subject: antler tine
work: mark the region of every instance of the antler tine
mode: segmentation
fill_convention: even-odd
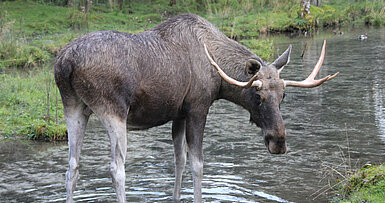
[[[204,43],[204,48],[207,55],[209,59],[211,64],[216,68],[220,76],[227,82],[244,88],[255,87],[261,88],[262,87],[262,83],[260,80],[254,81],[256,79],[257,75],[254,75],[248,82],[244,82],[238,81],[232,78],[226,74],[212,58],[209,53],[205,44]]]
[[[323,61],[325,56],[326,44],[326,40],[324,40],[324,41],[320,57],[311,74],[304,80],[299,82],[297,81],[284,81],[285,86],[293,86],[297,87],[310,88],[315,87],[320,85],[326,81],[330,80],[336,77],[339,73],[340,72],[338,72],[333,75],[329,75],[323,78],[318,80],[314,80],[319,71],[322,66]]]
[[[324,40],[322,48],[321,54],[318,61],[317,62],[317,63],[314,68],[312,72],[308,77],[309,78],[310,78],[314,79],[318,73],[322,65],[325,55],[326,44],[326,40]]]

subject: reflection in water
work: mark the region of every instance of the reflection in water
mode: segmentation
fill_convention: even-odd
[[[373,68],[376,73],[375,75],[374,73],[375,80],[373,80],[372,88],[373,94],[374,106],[376,125],[378,126],[379,130],[379,135],[385,143],[385,89],[384,81],[385,75],[384,71],[385,67],[385,56],[384,52],[385,48],[385,43],[378,49],[380,50],[377,57],[376,56],[377,60],[378,67],[373,67]],[[382,38],[382,42],[385,41],[385,36],[383,40]]]
[[[372,29],[366,32],[372,37],[364,41],[357,40],[358,32],[345,30],[345,35],[339,37],[321,36],[328,39],[326,56],[323,68],[319,74],[323,76],[338,71],[342,72],[337,78],[320,87],[312,89],[288,88],[285,100],[281,107],[287,131],[288,153],[284,155],[272,155],[267,152],[260,130],[249,122],[249,114],[240,107],[225,101],[215,102],[209,113],[204,139],[205,161],[203,188],[203,198],[207,202],[314,202],[312,194],[327,184],[322,174],[324,165],[339,166],[343,170],[341,151],[346,152],[346,133],[349,137],[352,162],[358,166],[367,162],[376,163],[384,162],[385,147],[384,89],[385,81],[384,61],[385,39],[379,39],[385,35],[385,30]],[[65,189],[64,182],[67,165],[67,143],[47,143],[24,141],[5,141],[0,143],[0,202],[65,202]],[[126,164],[126,186],[127,202],[171,202],[174,179],[174,168],[171,135],[171,124],[148,130],[130,132],[128,138],[128,150]],[[92,120],[87,130],[80,162],[80,177],[74,197],[77,202],[116,202],[109,172],[109,140],[98,121]],[[313,40],[298,38],[290,39],[280,36],[280,40],[285,42],[277,45],[281,51],[285,50],[289,43],[293,44],[291,63],[282,72],[282,78],[297,80],[303,79],[312,69],[319,55],[323,40]],[[183,183],[182,200],[188,202],[193,200],[193,191],[190,171],[187,165]],[[302,48],[307,41],[309,48],[301,59]],[[321,195],[316,202],[327,202],[328,197]]]
[[[379,129],[379,135],[385,143],[385,115],[384,88],[379,85],[380,84],[375,84],[375,87],[373,87],[374,90],[373,99],[375,102],[375,106],[374,104],[375,111],[376,123]]]

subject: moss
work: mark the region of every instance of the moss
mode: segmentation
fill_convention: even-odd
[[[17,131],[17,134],[33,140],[50,141],[67,140],[67,130],[65,125],[63,124],[57,124],[52,122],[48,122],[41,120],[36,121],[38,122],[25,123],[24,127],[23,127]]]
[[[345,183],[342,187],[340,191],[341,195],[344,198],[339,201],[342,202],[383,202],[385,195],[385,163],[380,165],[366,165],[357,171],[347,178]]]

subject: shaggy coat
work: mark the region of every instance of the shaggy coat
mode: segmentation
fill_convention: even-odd
[[[279,105],[283,98],[284,86],[276,70],[287,63],[289,50],[280,60],[284,62],[277,67],[267,64],[244,46],[228,38],[209,22],[196,15],[184,14],[170,19],[156,27],[143,33],[131,34],[114,31],[102,31],[90,33],[72,41],[59,52],[55,65],[55,79],[61,93],[69,135],[69,167],[66,175],[67,201],[71,203],[78,176],[79,156],[86,126],[90,114],[94,113],[106,128],[111,141],[111,172],[119,203],[124,201],[124,165],[126,153],[126,129],[145,129],[173,121],[172,133],[175,151],[176,179],[174,190],[174,199],[179,200],[182,175],[186,160],[186,150],[188,151],[193,177],[195,202],[201,202],[201,182],[203,170],[203,155],[202,144],[204,127],[209,108],[215,100],[224,99],[242,106],[250,112],[251,121],[262,128],[270,153],[284,153],[286,150],[284,125],[279,110]],[[210,63],[204,49],[205,43],[211,56],[228,75],[240,81],[248,81],[254,74],[258,74],[258,79],[263,81],[263,89],[251,88],[246,89],[229,84],[222,79]],[[249,63],[255,60],[259,63]]]

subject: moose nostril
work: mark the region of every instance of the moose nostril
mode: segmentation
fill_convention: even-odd
[[[284,138],[283,140],[278,140],[276,143],[277,145],[281,147],[286,146],[286,142]]]
[[[270,135],[267,135],[264,137],[265,144],[268,148],[270,141],[272,138]]]

